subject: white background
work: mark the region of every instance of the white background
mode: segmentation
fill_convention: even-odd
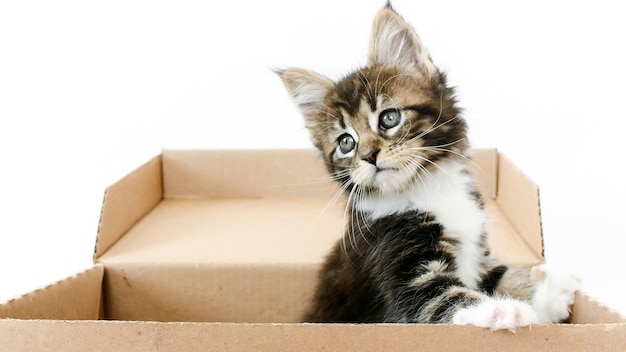
[[[0,3],[0,302],[90,267],[104,188],[166,148],[309,148],[308,137],[300,117],[271,69],[292,66],[306,67],[336,78],[365,63],[371,21],[385,1],[331,0],[297,1],[17,1]],[[450,83],[457,86],[475,147],[497,147],[541,186],[546,260],[581,274],[585,280],[584,290],[625,314],[623,287],[626,185],[624,179],[625,116],[622,102],[626,83],[623,7],[618,1],[421,1],[395,0],[393,6],[413,24],[431,52],[434,61],[449,74]]]

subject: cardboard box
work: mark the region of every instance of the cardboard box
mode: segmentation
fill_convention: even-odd
[[[166,150],[106,190],[92,269],[0,305],[0,330],[0,350],[23,351],[61,350],[70,351],[170,351],[193,350],[236,351],[323,350],[394,351],[475,351],[489,348],[510,351],[566,351],[583,350],[626,351],[626,319],[583,293],[577,295],[571,324],[537,325],[513,333],[506,331],[493,331],[467,326],[400,324],[303,324],[297,323],[312,293],[318,268],[328,250],[342,234],[344,197],[337,197],[337,188],[327,175],[320,157],[312,150],[258,150],[238,151]],[[506,158],[493,149],[474,150],[474,172],[487,199],[492,252],[509,264],[532,265],[544,261],[538,188]]]

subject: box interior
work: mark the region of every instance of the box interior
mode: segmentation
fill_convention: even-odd
[[[238,322],[298,322],[313,291],[316,273],[325,255],[343,234],[345,199],[327,173],[318,152],[311,150],[206,151],[165,150],[161,156],[152,160],[106,191],[95,261],[105,267],[104,313],[106,319],[129,320]],[[490,246],[494,254],[509,264],[527,266],[543,262],[543,248],[537,187],[494,149],[473,151],[473,171],[484,194],[489,215]],[[501,175],[507,175],[508,183],[501,180]],[[529,195],[520,198],[521,191]]]

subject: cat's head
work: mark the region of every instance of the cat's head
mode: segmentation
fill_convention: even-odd
[[[321,151],[332,176],[347,188],[356,186],[363,190],[384,195],[398,193],[428,178],[428,172],[438,167],[438,163],[448,159],[462,157],[468,147],[466,136],[466,124],[456,106],[453,90],[446,86],[445,77],[433,63],[428,52],[414,30],[388,5],[377,14],[374,21],[367,66],[352,73],[337,82],[317,73],[297,68],[283,70],[280,74],[287,89],[304,117],[314,145]]]

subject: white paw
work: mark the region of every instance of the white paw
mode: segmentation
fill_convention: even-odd
[[[547,270],[544,265],[539,269],[542,270],[545,278],[538,284],[531,304],[537,313],[540,323],[557,323],[565,321],[570,317],[572,304],[574,304],[575,292],[579,290],[581,286],[581,281],[579,277],[573,274],[561,271]]]
[[[526,303],[510,299],[489,299],[477,305],[459,310],[455,315],[453,319],[453,324],[466,325],[473,325],[494,330],[507,329],[514,332],[519,327],[528,326],[538,322],[537,315],[532,307]]]

